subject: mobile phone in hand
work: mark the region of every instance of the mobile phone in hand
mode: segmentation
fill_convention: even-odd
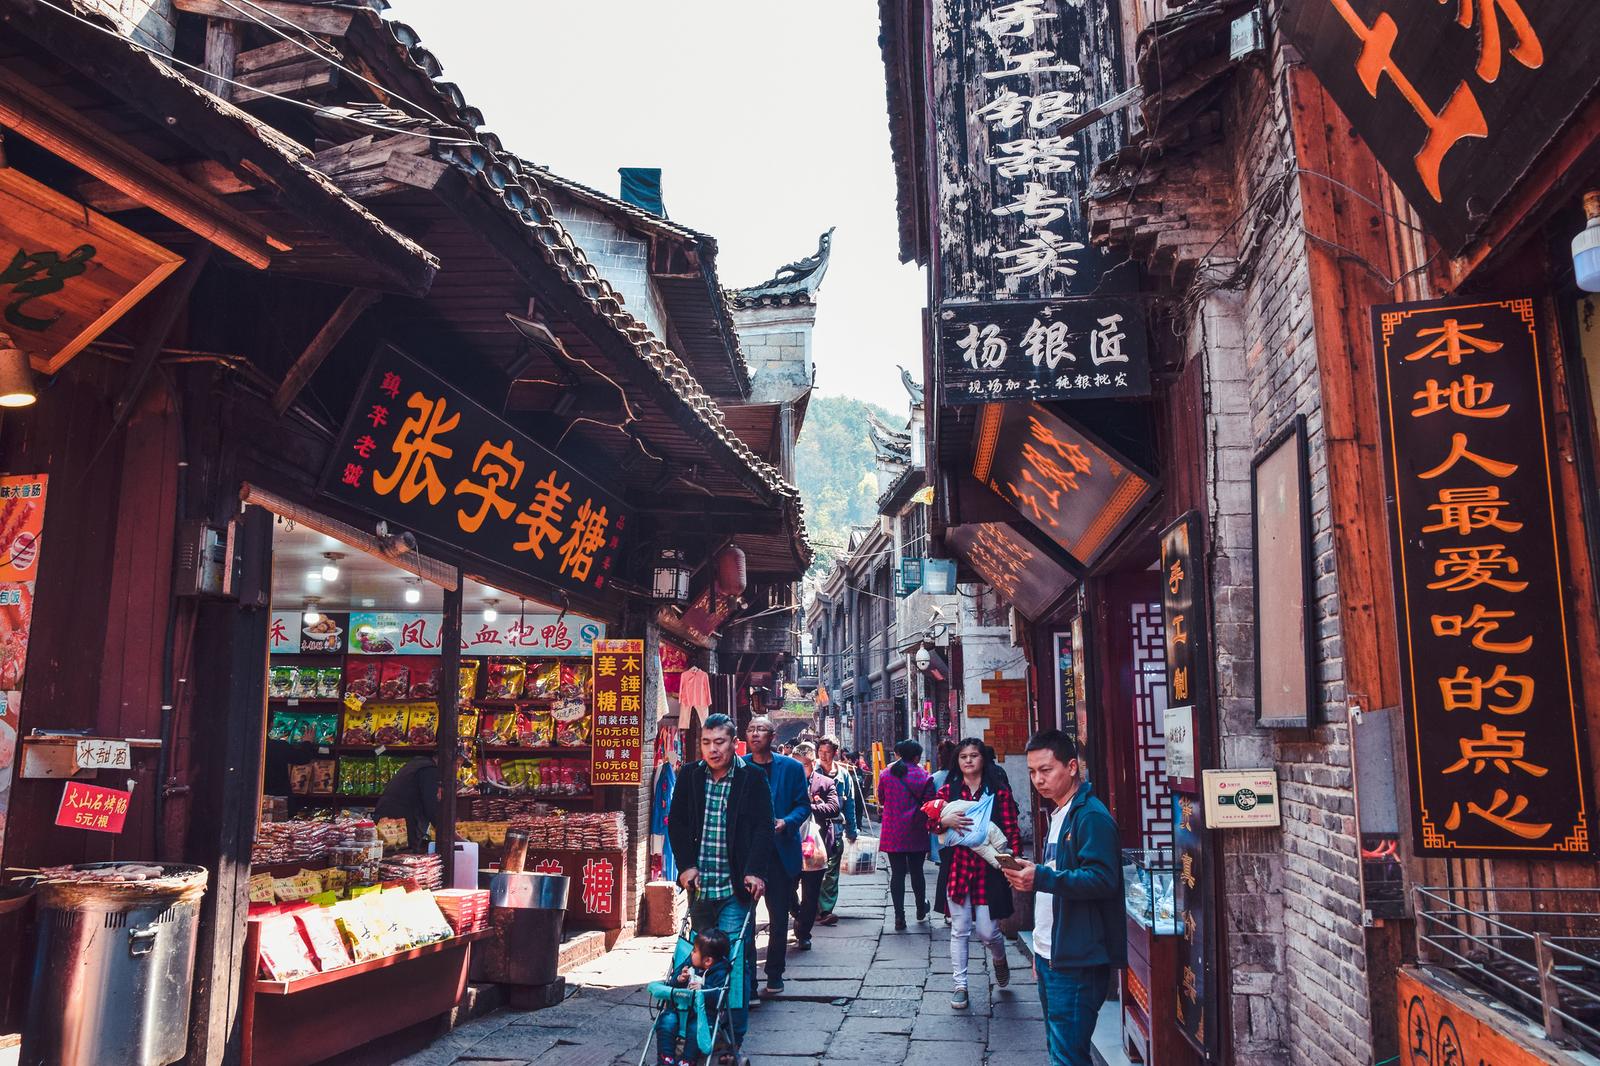
[[[1016,871],[1022,868],[1023,863],[1013,855],[1006,853],[998,853],[997,858],[1000,867],[1004,870]]]

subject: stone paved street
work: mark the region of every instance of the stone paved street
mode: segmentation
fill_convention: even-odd
[[[813,952],[790,952],[785,995],[753,1010],[745,1050],[759,1066],[807,1066],[819,1062],[942,1063],[952,1066],[1033,1066],[1044,1061],[1042,1020],[1031,972],[1017,944],[1008,944],[1013,974],[1010,989],[993,989],[987,957],[974,950],[970,1010],[952,1010],[948,930],[938,914],[902,933],[895,932],[887,895],[887,874],[843,880],[838,926],[816,929]],[[644,984],[665,974],[672,939],[638,938],[568,976],[570,995],[559,1007],[528,1013],[501,1011],[465,1025],[426,1050],[402,1061],[408,1066],[496,1066],[607,1066],[637,1062],[652,1025]]]

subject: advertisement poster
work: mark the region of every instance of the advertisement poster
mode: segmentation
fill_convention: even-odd
[[[130,792],[93,785],[77,781],[67,781],[54,823],[59,826],[116,834],[122,832],[131,796]]]
[[[21,692],[25,673],[35,585],[41,548],[48,474],[0,476],[0,689],[5,704],[0,709],[0,851],[3,851],[10,795],[20,729]]]
[[[599,640],[594,645],[594,689],[591,780],[594,786],[642,784],[642,749],[644,741],[644,713],[642,704],[644,645],[643,640]]]

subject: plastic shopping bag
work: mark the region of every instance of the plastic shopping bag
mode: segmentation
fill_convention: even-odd
[[[802,866],[804,871],[813,872],[827,869],[828,863],[828,850],[825,838],[814,817],[808,818],[801,830],[801,844]]]
[[[858,835],[855,841],[846,842],[841,861],[841,873],[849,875],[869,875],[875,872],[879,845],[879,837]]]

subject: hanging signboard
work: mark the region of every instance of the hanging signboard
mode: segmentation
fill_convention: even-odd
[[[1378,306],[1373,312],[1399,638],[1416,847],[1423,855],[1589,859],[1592,849],[1587,807],[1592,796],[1583,711],[1573,659],[1576,634],[1570,629],[1547,405],[1531,299],[1468,300]]]
[[[565,460],[556,456],[421,365],[389,348],[378,355],[358,392],[321,484],[326,494],[509,569],[537,577],[557,587],[604,591],[621,556],[622,540],[630,518],[618,500]]]
[[[1035,403],[1010,405],[991,404],[981,414],[972,475],[1014,506],[1025,519],[1085,566],[1091,565],[1155,493],[1153,480],[1064,420]]]
[[[1107,298],[1049,303],[945,305],[939,313],[939,342],[945,403],[970,404],[1019,400],[1128,398],[1150,395],[1148,343],[1143,319],[1132,302]]]
[[[1090,245],[1086,209],[1091,171],[1123,143],[1123,121],[1114,117],[1065,136],[1060,131],[1092,107],[1117,94],[1118,23],[1111,0],[945,0],[933,6],[933,38],[940,42],[933,70],[940,241],[939,303],[1022,299],[1037,300],[1113,292],[1116,279],[1107,276],[1125,257]]]
[[[1174,858],[1178,866],[1174,897],[1182,928],[1182,939],[1177,945],[1178,983],[1174,1012],[1182,1034],[1210,1062],[1218,1055],[1217,985],[1214,966],[1216,918],[1207,827],[1202,821],[1200,796],[1191,791],[1174,791]],[[1164,530],[1161,539],[1162,600],[1168,700],[1194,709],[1188,721],[1201,730],[1210,713],[1207,584],[1198,514],[1190,512]],[[1191,733],[1192,760],[1206,758],[1204,736]]]
[[[1073,583],[1076,577],[1042,552],[1007,523],[982,523],[951,527],[946,533],[945,542],[950,549],[960,554],[997,594],[1033,621],[1043,617]]]
[[[592,764],[591,780],[594,785],[639,785],[642,781],[642,749],[644,742],[643,680],[644,644],[643,640],[596,640],[593,646]]]
[[[1449,251],[1457,251],[1529,170],[1600,84],[1600,5],[1590,0],[1459,0],[1453,3],[1397,2],[1393,0],[1285,0],[1282,28],[1422,219]]]
[[[35,370],[53,374],[184,262],[181,257],[9,167],[0,167],[0,330],[27,354]]]

